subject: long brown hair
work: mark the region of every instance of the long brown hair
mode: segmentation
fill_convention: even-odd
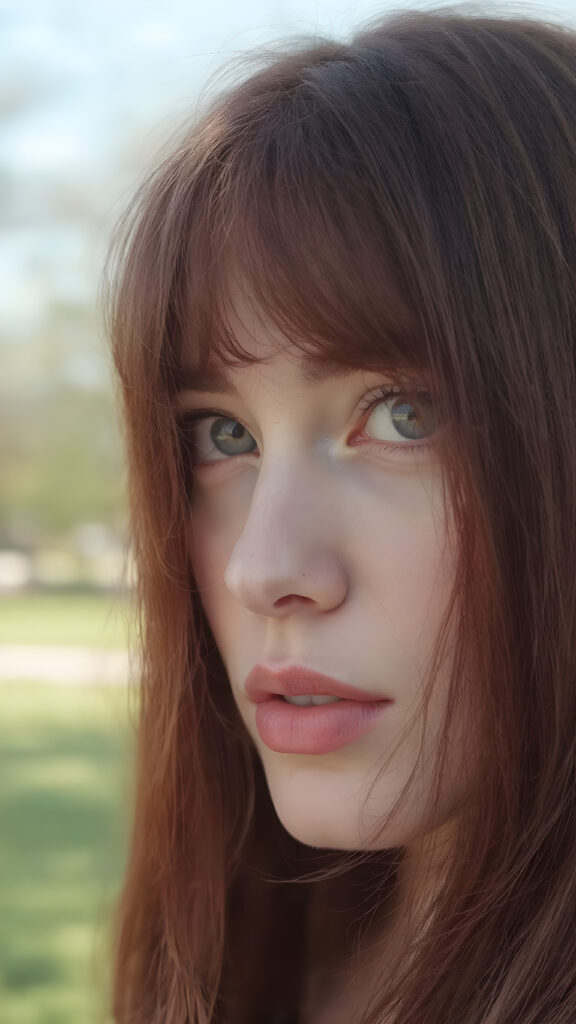
[[[423,1024],[565,1024],[576,1019],[576,335],[576,33],[558,25],[521,17],[491,16],[446,9],[394,13],[344,42],[309,38],[253,57],[249,75],[217,98],[144,183],[122,225],[116,247],[110,333],[123,394],[141,618],[142,672],[137,795],[131,852],[118,918],[114,1008],[118,1024],[254,1024],[282,1006],[298,1005],[306,965],[306,921],[312,892],[336,865],[336,892],[344,905],[356,882],[368,883],[373,900],[395,879],[392,853],[352,858],[343,871],[337,852],[307,849],[286,833],[276,817],[256,753],[233,705],[225,673],[196,593],[186,547],[193,483],[174,410],[185,343],[198,366],[212,359],[243,360],[224,313],[231,275],[241,276],[260,310],[309,353],[361,367],[426,368],[446,431],[445,478],[459,554],[451,616],[456,628],[450,708],[472,692],[481,771],[472,797],[463,809],[446,876],[426,924],[392,978],[388,971],[367,1020]]]

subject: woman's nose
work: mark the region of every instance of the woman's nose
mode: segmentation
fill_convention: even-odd
[[[322,612],[334,610],[345,600],[349,585],[346,569],[338,551],[335,522],[333,497],[315,480],[300,478],[295,474],[279,476],[278,472],[266,480],[262,472],[252,496],[251,506],[243,530],[234,547],[225,571],[225,584],[228,591],[248,609],[259,615],[282,617],[299,611]]]

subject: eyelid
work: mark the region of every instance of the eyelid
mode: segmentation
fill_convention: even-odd
[[[397,396],[408,396],[420,394],[431,394],[430,388],[420,379],[394,379],[394,380],[382,382],[369,391],[361,400],[360,405],[376,397],[389,398]]]
[[[430,390],[422,380],[413,378],[399,378],[389,379],[366,392],[356,405],[353,416],[361,419],[361,423],[347,431],[347,444],[355,448],[361,443],[357,438],[374,407],[380,403],[397,397],[415,395],[419,393],[430,395]],[[213,418],[222,418],[237,421],[250,435],[258,446],[258,441],[253,431],[249,429],[241,417],[214,407],[207,407],[196,409],[181,407],[178,411],[178,421],[181,427],[185,428],[187,424]],[[437,430],[428,439],[400,442],[396,443],[368,437],[365,443],[384,450],[402,452],[408,455],[410,451],[421,450],[432,447]],[[255,452],[249,452],[226,456],[224,452],[221,459],[207,460],[204,465],[226,462]]]
[[[420,378],[394,378],[381,382],[362,395],[355,408],[355,413],[363,412],[374,399],[392,397],[392,392],[405,395],[416,394],[420,392],[429,394],[430,390]],[[241,416],[237,416],[233,413],[219,408],[207,406],[196,409],[191,409],[181,404],[177,410],[177,420],[182,423],[208,418],[212,416],[232,419],[237,421],[254,436],[253,431],[249,429]]]

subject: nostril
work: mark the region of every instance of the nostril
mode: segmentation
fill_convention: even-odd
[[[314,603],[312,599],[301,595],[294,594],[290,594],[278,599],[274,603],[274,607],[278,608],[295,601],[302,603]]]

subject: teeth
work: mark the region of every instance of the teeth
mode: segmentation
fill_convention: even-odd
[[[284,700],[294,705],[299,706],[324,705],[341,700],[341,698],[327,695],[312,695],[290,696],[285,695]]]

